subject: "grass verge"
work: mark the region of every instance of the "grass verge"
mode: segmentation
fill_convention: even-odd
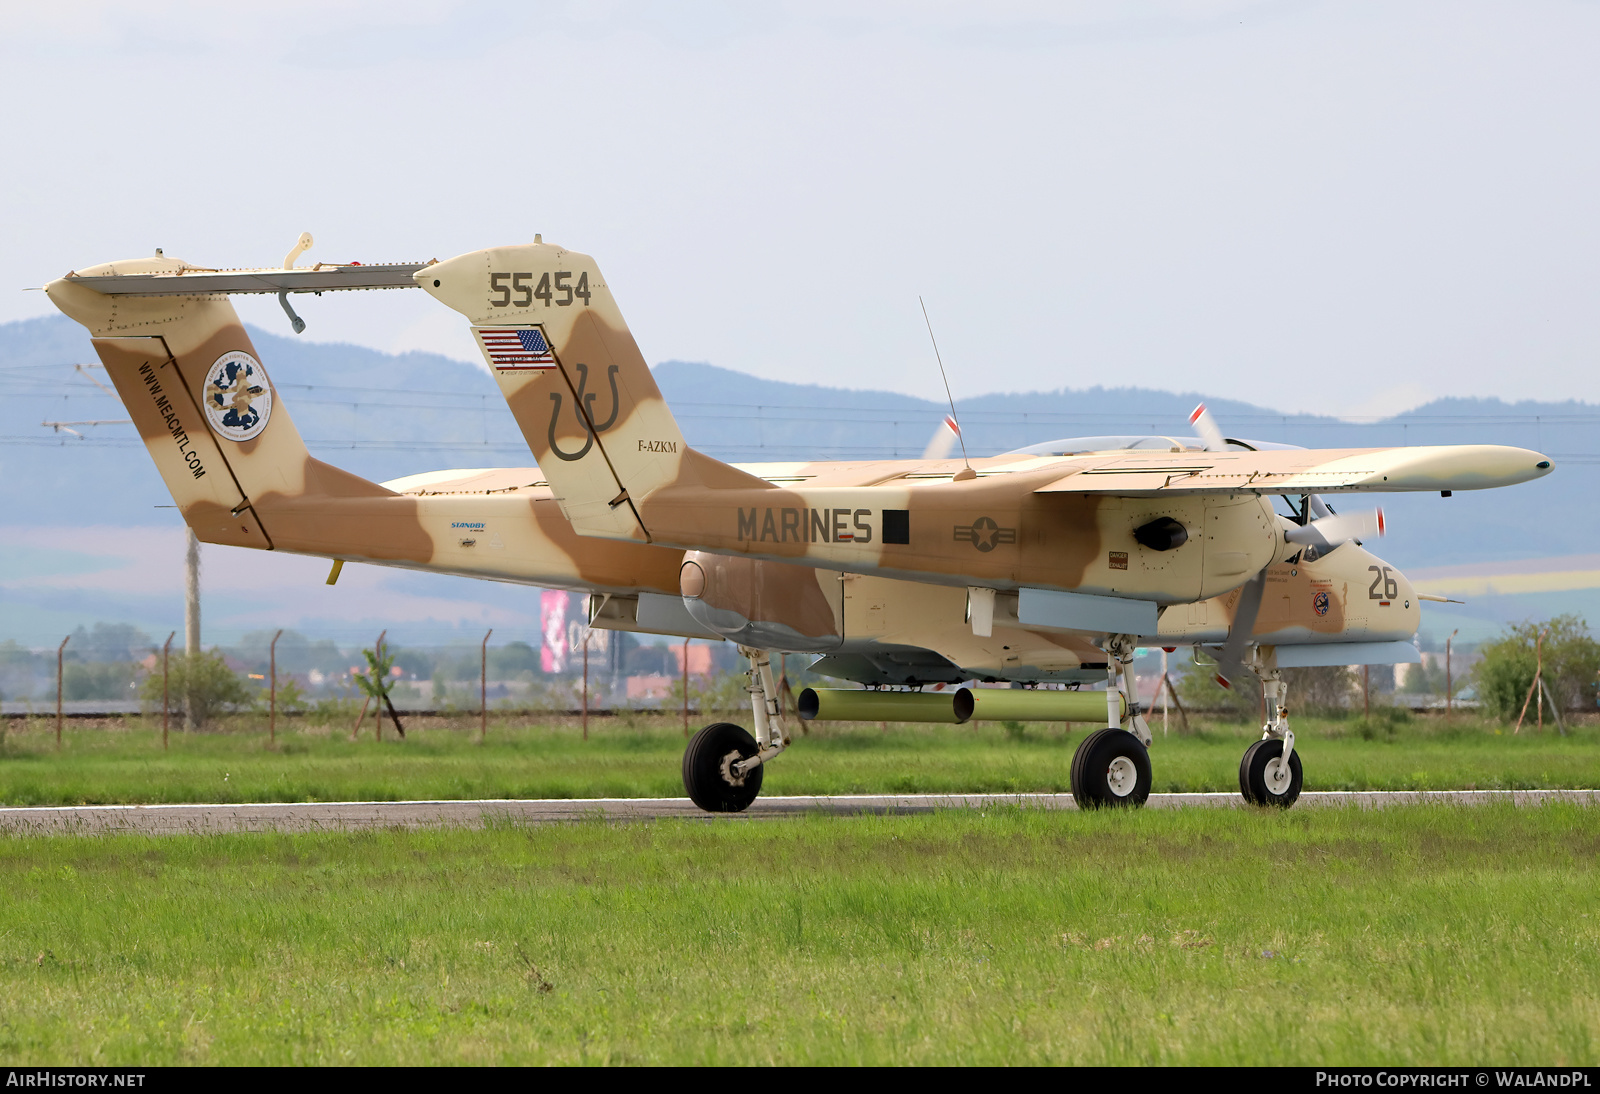
[[[437,720],[412,722],[407,740],[351,741],[346,734],[300,726],[280,732],[276,747],[258,730],[171,736],[169,751],[161,751],[159,729],[121,723],[71,726],[58,753],[50,723],[11,729],[0,746],[0,805],[62,804],[682,796],[680,761],[685,738],[675,720],[640,716],[630,720],[596,720],[586,742],[572,720],[494,723],[482,745],[475,730]],[[816,725],[767,769],[765,794],[976,792],[1065,792],[1073,750],[1090,726],[1031,725],[1019,731],[988,723],[971,726]],[[1567,738],[1550,731],[1520,735],[1481,722],[1428,720],[1380,726],[1306,718],[1296,722],[1307,790],[1600,788],[1600,725],[1576,725]],[[1151,753],[1156,791],[1236,791],[1239,756],[1258,731],[1251,727],[1208,724],[1193,736],[1158,737]]]
[[[1595,1064],[1600,1058],[1600,840],[1591,810],[1493,807],[1240,813],[1209,811],[1067,814],[1011,809],[912,816],[697,822],[301,835],[11,838],[0,842],[0,1053],[28,1064],[635,1063]]]

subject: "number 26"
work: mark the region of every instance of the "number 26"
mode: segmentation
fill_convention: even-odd
[[[1376,575],[1369,589],[1369,599],[1376,600],[1387,600],[1392,601],[1398,597],[1398,584],[1393,575],[1394,571],[1388,566],[1368,566],[1369,571]],[[1380,593],[1380,583],[1382,588]]]

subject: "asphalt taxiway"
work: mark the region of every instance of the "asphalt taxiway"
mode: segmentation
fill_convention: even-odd
[[[343,831],[372,829],[544,824],[599,820],[618,822],[666,819],[721,821],[772,819],[811,813],[840,816],[871,814],[916,814],[948,809],[980,809],[1003,806],[1057,810],[1077,809],[1069,794],[924,795],[763,796],[744,814],[712,816],[701,811],[686,798],[638,798],[297,803],[118,805],[0,808],[0,832],[14,835],[135,833],[150,834]],[[1477,805],[1496,803],[1531,806],[1557,802],[1600,805],[1600,790],[1551,790],[1497,791],[1458,790],[1454,791],[1308,792],[1301,795],[1295,808],[1379,808],[1414,804]],[[1150,795],[1147,808],[1246,808],[1237,793],[1171,793]]]

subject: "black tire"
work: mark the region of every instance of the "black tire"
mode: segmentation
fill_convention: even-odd
[[[1080,810],[1109,806],[1132,807],[1142,806],[1148,798],[1153,782],[1147,749],[1133,734],[1120,729],[1105,728],[1090,734],[1080,745],[1074,756],[1070,770],[1071,791]]]
[[[730,723],[714,723],[703,728],[690,741],[684,754],[682,771],[685,788],[692,801],[703,810],[714,813],[743,812],[760,793],[765,767],[759,765],[737,782],[731,781],[727,772],[728,763],[756,755],[759,749],[753,736],[741,727]]]
[[[1263,739],[1252,744],[1246,751],[1241,761],[1239,777],[1241,793],[1247,803],[1286,809],[1293,805],[1302,789],[1303,778],[1300,754],[1297,749],[1289,757],[1289,784],[1276,794],[1268,782],[1268,769],[1272,762],[1281,758],[1284,742],[1280,739]]]

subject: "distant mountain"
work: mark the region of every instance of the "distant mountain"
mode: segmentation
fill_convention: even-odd
[[[1600,538],[1600,516],[1589,503],[1600,481],[1600,407],[1575,402],[1549,403],[1450,398],[1375,423],[1351,422],[1311,415],[1287,415],[1234,400],[1206,399],[1229,435],[1320,447],[1474,442],[1524,445],[1552,454],[1560,471],[1543,481],[1508,490],[1460,494],[1450,500],[1409,494],[1384,498],[1394,532],[1380,550],[1402,567],[1592,552]],[[251,332],[290,412],[318,457],[379,480],[441,467],[514,466],[531,462],[525,446],[489,375],[476,366],[429,353],[388,354],[358,346],[309,342],[252,328]],[[170,499],[129,426],[76,427],[86,439],[41,427],[40,422],[121,418],[124,410],[90,380],[104,375],[70,366],[96,360],[84,329],[63,316],[0,324],[0,525],[168,524]],[[656,376],[690,443],[724,460],[916,457],[948,410],[943,403],[888,392],[849,390],[765,379],[702,363],[670,361],[656,367]],[[1099,387],[1086,390],[986,395],[957,401],[969,451],[985,455],[1061,437],[1116,434],[1188,435],[1187,416],[1202,394]],[[1307,375],[1307,385],[1337,385],[1338,376]]]

